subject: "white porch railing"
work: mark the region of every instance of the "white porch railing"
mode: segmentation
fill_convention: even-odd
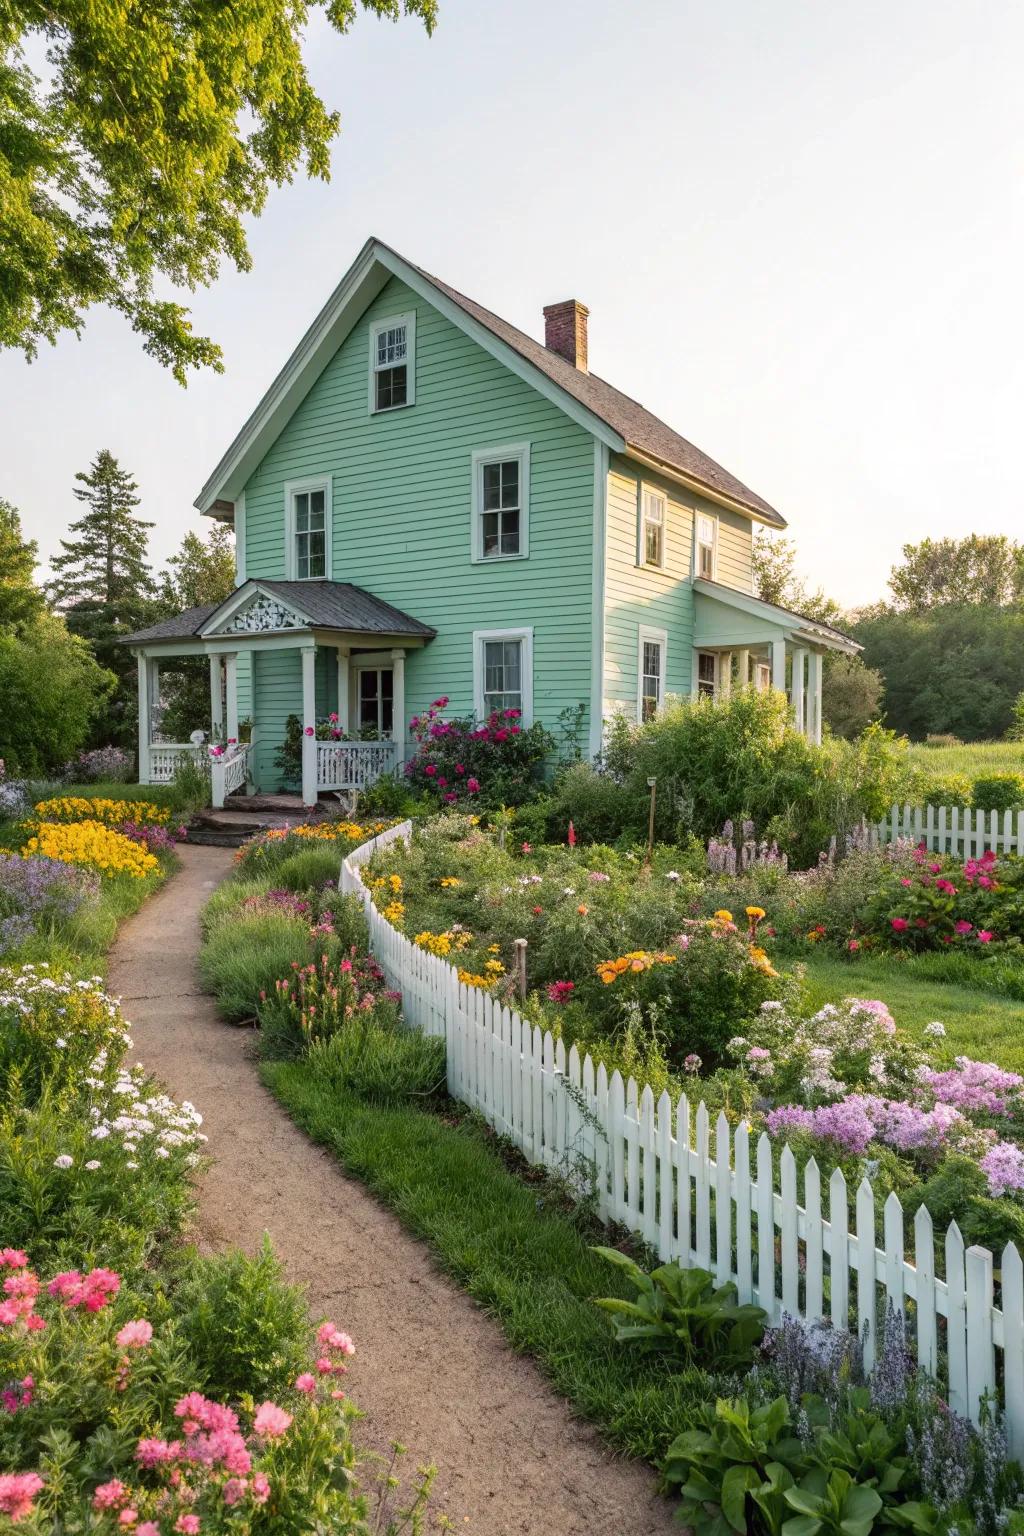
[[[144,781],[153,784],[168,784],[172,782],[177,764],[181,758],[205,752],[205,748],[197,748],[191,743],[162,743],[149,746],[149,769],[148,778]]]
[[[396,762],[395,742],[384,740],[368,742],[316,742],[316,783],[318,791],[350,790],[365,790],[384,774],[392,770]]]
[[[228,796],[235,791],[245,786],[249,778],[249,762],[250,746],[245,742],[229,748],[222,756],[211,758],[211,799],[214,810],[223,807]]]
[[[966,1246],[955,1221],[942,1233],[922,1205],[913,1218],[913,1261],[906,1256],[904,1210],[894,1192],[882,1204],[866,1177],[853,1189],[838,1168],[826,1182],[812,1158],[801,1175],[789,1146],[782,1149],[779,1179],[774,1178],[772,1146],[766,1134],[754,1138],[746,1121],[736,1127],[683,1096],[676,1102],[605,1068],[536,1027],[500,999],[463,984],[449,962],[418,948],[374,907],[360,869],[375,846],[412,836],[406,821],[349,854],[341,866],[340,889],[363,900],[371,947],[391,985],[400,990],[406,1023],[445,1040],[449,1093],[478,1112],[534,1164],[575,1171],[579,1158],[592,1169],[599,1214],[642,1236],[661,1258],[713,1270],[718,1284],[733,1280],[742,1302],[757,1301],[776,1323],[785,1314],[853,1329],[864,1341],[867,1368],[873,1364],[883,1312],[888,1303],[904,1316],[908,1341],[922,1367],[944,1384],[952,1408],[978,1422],[986,1396],[993,1393],[1004,1409],[1011,1455],[1024,1452],[1024,1263],[1012,1242],[997,1257],[981,1246]],[[942,1245],[944,1278],[939,1277],[936,1248]]]

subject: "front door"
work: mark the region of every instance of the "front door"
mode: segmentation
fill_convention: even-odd
[[[393,668],[364,666],[357,669],[356,732],[363,739],[391,739],[393,730]]]

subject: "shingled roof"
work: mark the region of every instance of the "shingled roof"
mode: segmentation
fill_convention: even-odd
[[[478,322],[511,347],[626,440],[627,448],[636,450],[739,504],[762,520],[778,528],[786,527],[786,520],[763,499],[638,402],[593,373],[579,369],[563,357],[420,267],[414,268],[422,277]]]
[[[272,594],[309,621],[310,628],[331,629],[370,636],[399,635],[430,639],[437,631],[356,585],[326,580],[260,580],[252,582],[253,590],[263,590]],[[207,629],[218,612],[238,596],[237,590],[223,603],[192,608],[126,637],[124,644],[139,644],[157,640],[195,638]]]

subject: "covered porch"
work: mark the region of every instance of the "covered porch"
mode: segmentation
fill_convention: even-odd
[[[285,752],[286,720],[293,714],[299,721],[299,739],[291,747],[304,805],[313,806],[321,792],[362,790],[405,761],[406,656],[433,637],[434,631],[360,588],[334,581],[247,581],[223,604],[188,611],[127,638],[137,658],[139,710],[138,782],[170,782],[183,755],[209,760],[212,803],[219,808],[236,790],[274,787],[287,770],[274,768]],[[183,656],[206,657],[209,668],[209,717],[197,722],[190,741],[167,741],[161,733],[161,664]],[[321,739],[328,718],[328,739]]]
[[[694,582],[695,610],[692,693],[726,698],[733,689],[748,686],[776,689],[788,695],[794,727],[818,744],[822,738],[822,684],[824,655],[829,651],[855,656],[862,648],[848,636],[830,626],[715,582],[699,579]]]

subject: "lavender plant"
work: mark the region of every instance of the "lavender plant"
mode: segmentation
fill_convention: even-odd
[[[42,856],[20,857],[0,852],[0,955],[7,955],[38,931],[53,923],[67,920],[91,897],[98,893],[98,877],[77,866]]]

